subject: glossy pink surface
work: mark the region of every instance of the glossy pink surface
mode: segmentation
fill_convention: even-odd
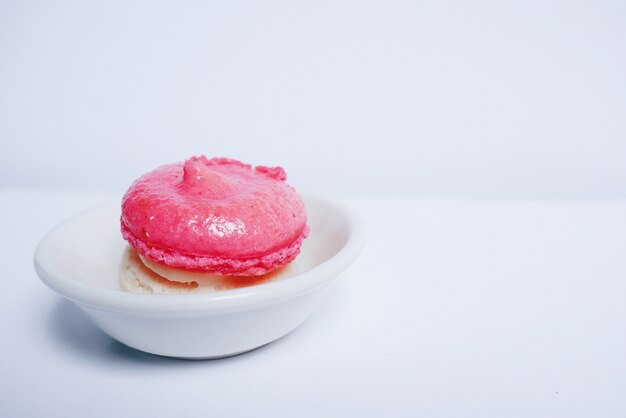
[[[137,179],[123,197],[121,223],[122,235],[135,249],[150,260],[166,264],[171,267],[229,275],[261,275],[281,267],[295,258],[299,252],[302,241],[308,234],[305,208],[295,189],[287,184],[285,171],[279,167],[253,167],[235,160],[220,158],[209,159],[202,157],[193,157],[185,162],[163,166]]]

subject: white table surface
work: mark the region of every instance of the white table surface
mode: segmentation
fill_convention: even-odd
[[[626,411],[626,201],[530,201],[393,198],[345,198],[368,222],[368,243],[359,260],[344,274],[321,309],[301,327],[283,339],[245,355],[215,361],[183,361],[149,355],[125,347],[102,333],[75,307],[42,285],[32,268],[32,253],[40,237],[57,223],[83,209],[110,199],[112,195],[51,191],[3,190],[0,194],[2,292],[0,296],[0,417],[80,417],[251,416],[320,417],[325,416],[530,417],[625,417]]]

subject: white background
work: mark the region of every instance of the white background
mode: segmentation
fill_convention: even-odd
[[[539,197],[626,197],[626,3],[618,1],[423,2],[415,1],[222,2],[28,1],[0,1],[0,186],[28,186],[124,190],[136,176],[161,164],[181,160],[193,154],[234,157],[254,164],[285,166],[294,185],[327,193]]]
[[[0,1],[0,276],[3,280],[0,309],[0,416],[103,417],[227,416],[626,417],[626,304],[626,240],[626,2],[620,1],[378,1],[247,1]],[[287,337],[249,354],[218,361],[187,362],[153,356],[128,349],[100,332],[78,309],[43,286],[32,269],[32,254],[38,241],[53,225],[88,207],[120,196],[134,178],[156,166],[200,154],[237,158],[253,164],[283,165],[296,188],[340,195],[360,213],[368,226],[368,242],[360,259],[344,273],[327,301],[309,321]]]

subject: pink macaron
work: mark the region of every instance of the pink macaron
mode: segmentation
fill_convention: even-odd
[[[287,184],[285,171],[279,167],[253,167],[235,160],[223,158],[208,159],[201,156],[191,158],[184,162],[163,166],[142,176],[133,183],[123,198],[122,205],[121,228],[123,237],[146,259],[180,269],[224,275],[255,276],[269,273],[291,262],[299,253],[302,242],[309,232],[304,204],[293,187]]]

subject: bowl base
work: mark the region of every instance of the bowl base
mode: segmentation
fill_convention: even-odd
[[[171,358],[181,360],[195,361],[210,360],[215,360],[227,358],[242,355],[253,351],[261,348],[272,343],[270,342],[260,346],[249,349],[237,352],[227,354],[212,356],[187,357],[181,356],[172,356],[150,353],[149,354],[157,355],[163,357]]]
[[[171,358],[182,360],[196,361],[209,360],[214,360],[228,358],[245,354],[258,349],[259,348],[264,347],[262,346],[242,351],[229,354],[219,355],[215,356],[197,357],[183,357],[175,356]]]

